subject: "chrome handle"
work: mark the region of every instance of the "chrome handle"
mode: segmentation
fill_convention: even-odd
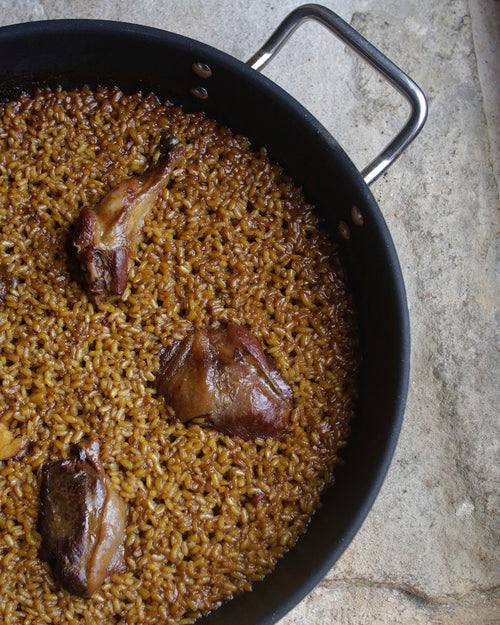
[[[325,7],[314,4],[306,4],[292,11],[281,23],[259,51],[246,62],[254,69],[260,72],[279,51],[296,29],[306,20],[313,19],[325,26],[369,63],[398,91],[408,100],[411,108],[410,115],[404,127],[376,158],[361,172],[366,184],[371,184],[395,161],[418,134],[424,125],[427,115],[427,101],[421,89],[399,68],[339,16]]]

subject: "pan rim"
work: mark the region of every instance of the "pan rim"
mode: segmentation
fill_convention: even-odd
[[[226,67],[240,73],[259,89],[273,89],[273,96],[279,105],[293,108],[304,124],[311,126],[319,143],[343,159],[343,167],[352,184],[357,187],[361,198],[370,208],[373,228],[384,244],[387,264],[393,277],[394,298],[398,303],[398,318],[397,339],[400,347],[399,354],[400,365],[390,420],[390,432],[376,462],[377,470],[372,474],[363,494],[362,501],[347,528],[334,546],[326,550],[322,560],[305,578],[296,582],[294,587],[282,598],[270,597],[271,607],[251,622],[257,625],[269,625],[280,619],[294,607],[311,591],[338,560],[363,524],[379,493],[393,458],[402,425],[410,379],[410,321],[402,272],[394,244],[378,204],[361,174],[335,139],[298,101],[268,78],[232,56],[207,44],[188,37],[149,26],[112,20],[74,19],[56,19],[8,25],[0,28],[0,46],[16,39],[58,33],[63,29],[69,33],[75,29],[80,32],[86,29],[94,34],[144,38],[179,45],[185,50],[204,53]],[[248,602],[245,598],[254,593],[245,593],[229,601],[215,612],[199,620],[200,625],[222,622],[228,605],[242,617],[248,609]],[[253,587],[261,586],[276,572],[282,570],[288,557],[287,553],[274,570]]]

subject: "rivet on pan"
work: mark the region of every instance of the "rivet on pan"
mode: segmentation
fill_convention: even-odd
[[[352,220],[355,225],[362,226],[364,225],[364,218],[362,213],[359,208],[355,205],[353,205],[351,210],[351,214]]]
[[[337,229],[339,236],[345,240],[349,240],[350,238],[350,231],[349,227],[346,222],[342,221],[339,221]]]
[[[208,97],[208,92],[204,87],[198,86],[196,86],[191,88],[190,93],[195,97],[201,100],[206,100]]]
[[[205,63],[201,62],[197,62],[193,63],[192,68],[195,74],[202,78],[210,78],[212,75],[212,71],[209,65]]]

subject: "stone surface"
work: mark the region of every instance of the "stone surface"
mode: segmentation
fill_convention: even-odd
[[[470,10],[472,25],[473,39],[478,69],[478,73],[483,97],[483,103],[489,136],[490,158],[497,182],[500,186],[500,79],[500,8],[497,0],[475,0],[470,3]]]
[[[429,97],[429,119],[422,133],[387,173],[372,186],[395,241],[406,282],[412,327],[412,376],[406,416],[395,457],[382,491],[359,534],[321,584],[279,624],[340,625],[416,624],[490,625],[500,622],[498,587],[500,576],[498,555],[499,425],[498,419],[500,262],[499,257],[499,130],[498,64],[500,3],[490,0],[385,0],[324,1],[411,75]],[[265,73],[304,103],[337,138],[360,168],[368,163],[405,121],[406,103],[373,72],[317,23],[302,26]],[[116,19],[157,26],[204,41],[245,61],[257,50],[280,20],[300,2],[289,0],[209,0],[166,2],[143,0],[0,0],[0,25],[38,19],[72,17]]]

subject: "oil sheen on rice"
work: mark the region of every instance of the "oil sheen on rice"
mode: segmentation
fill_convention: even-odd
[[[4,283],[0,305],[0,419],[15,435],[29,435],[34,447],[23,459],[0,462],[0,617],[5,625],[116,623],[124,624],[189,623],[262,579],[305,530],[338,461],[339,449],[346,444],[353,407],[357,361],[355,316],[335,246],[329,241],[316,212],[280,168],[268,160],[266,152],[212,120],[140,94],[126,95],[117,89],[51,91],[21,97],[0,107],[0,276]],[[180,424],[153,386],[160,348],[184,337],[194,327],[210,326],[221,319],[248,325],[293,389],[294,399],[290,428],[283,440],[242,441],[205,428],[199,423]],[[40,539],[37,529],[41,465],[67,455],[70,444],[87,436],[97,437],[102,444],[101,459],[114,487],[129,507],[126,534],[127,573],[110,577],[89,601],[76,597],[57,587],[48,565],[37,557]],[[177,171],[144,226],[144,236],[123,294],[95,307],[70,272],[66,244],[69,228],[84,206],[90,206],[126,177],[139,173],[158,158],[160,136],[169,131],[187,145],[187,166]]]

